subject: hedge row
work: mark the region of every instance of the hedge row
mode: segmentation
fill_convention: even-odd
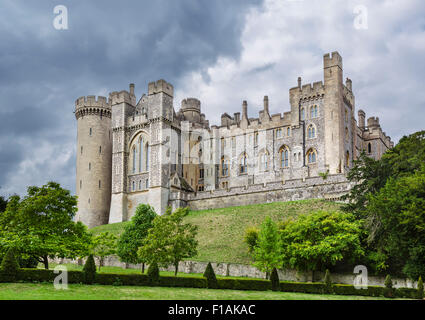
[[[97,273],[95,277],[94,283],[102,285],[150,286],[173,287],[204,288],[208,287],[207,279],[202,277],[186,277],[160,276],[158,281],[152,282],[146,274],[125,274]],[[370,286],[366,289],[356,289],[353,285],[334,284],[329,290],[324,283],[310,283],[288,282],[282,281],[280,284],[280,290],[284,292],[294,292],[299,293],[322,294],[351,295],[364,296],[375,296],[373,297],[385,296],[386,288],[377,286]],[[217,289],[223,289],[261,291],[271,290],[271,283],[269,280],[255,279],[217,279]],[[0,282],[52,282],[58,275],[53,270],[37,269],[20,269],[15,278],[0,274]],[[418,290],[410,288],[400,288],[398,289],[392,289],[392,297],[416,299]],[[84,283],[84,271],[68,271],[68,283]]]

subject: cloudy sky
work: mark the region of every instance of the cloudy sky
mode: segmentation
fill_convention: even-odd
[[[136,94],[139,98],[146,90],[148,82],[164,78],[175,86],[175,109],[184,97],[198,97],[202,103],[202,109],[212,124],[218,124],[221,112],[240,112],[242,101],[247,99],[249,116],[258,116],[264,94],[269,96],[271,113],[289,112],[288,89],[296,85],[298,75],[307,83],[323,80],[322,61],[324,53],[338,51],[343,56],[345,76],[352,78],[357,107],[366,111],[367,116],[378,115],[385,132],[396,141],[405,135],[425,128],[425,3],[421,0],[174,0],[137,1],[73,0],[42,1],[0,0],[0,195],[24,194],[28,185],[41,185],[52,179],[75,192],[76,121],[73,113],[75,98],[86,95],[107,95],[111,91],[127,89],[130,82],[136,83]],[[57,30],[54,26],[54,7],[62,4],[68,9],[68,30]]]

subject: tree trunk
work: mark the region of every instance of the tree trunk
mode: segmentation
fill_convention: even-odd
[[[43,256],[43,263],[46,270],[50,269],[49,268],[48,256]]]
[[[178,270],[178,262],[174,264],[175,268],[175,276],[177,276]]]
[[[145,270],[145,263],[142,263],[142,274],[144,274]]]
[[[101,269],[101,266],[103,266],[103,258],[100,257],[99,260],[99,273]]]

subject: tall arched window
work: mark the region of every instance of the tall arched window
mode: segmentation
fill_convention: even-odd
[[[317,159],[317,151],[314,149],[309,149],[308,153],[307,151],[307,156],[308,162],[309,164],[313,164],[316,163]]]
[[[222,156],[221,163],[221,175],[225,177],[226,176],[228,176],[228,161],[223,157]]]
[[[146,143],[145,147],[146,151],[146,171],[149,171],[149,164],[150,152],[150,148],[149,143]]]
[[[310,112],[310,117],[313,118],[317,118],[318,114],[318,109],[316,105],[315,105],[311,107]]]
[[[368,143],[368,152],[369,154],[372,153],[372,148],[371,143]]]
[[[308,138],[311,139],[315,138],[316,136],[316,129],[314,125],[310,124],[308,128]]]
[[[345,129],[345,139],[348,143],[349,137],[349,132],[347,126]]]
[[[247,172],[247,156],[245,152],[241,157],[240,159],[239,166],[239,170],[240,174],[248,173]]]
[[[141,135],[139,142],[139,150],[141,150],[140,154],[139,155],[139,172],[142,172],[143,170],[143,154],[142,149],[143,151],[144,140],[142,136]]]
[[[305,109],[303,108],[301,108],[300,113],[300,118],[302,121],[305,120]]]
[[[280,152],[281,168],[288,168],[289,166],[289,148],[287,146],[283,146],[282,148],[281,146]]]
[[[136,163],[137,151],[136,146],[133,146],[133,163],[132,172],[135,173],[136,173]]]
[[[269,155],[267,151],[264,151],[260,156],[260,166],[261,170],[266,171],[268,170],[268,159]]]

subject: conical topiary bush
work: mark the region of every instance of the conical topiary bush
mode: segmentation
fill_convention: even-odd
[[[148,269],[147,274],[148,277],[150,282],[154,284],[159,282],[160,277],[159,272],[159,268],[157,263],[155,262],[154,262],[150,264]]]
[[[215,273],[210,262],[208,264],[205,271],[203,275],[207,280],[207,284],[208,288],[213,289],[217,288],[218,286],[218,285]]]
[[[0,270],[2,277],[5,281],[13,281],[15,280],[17,275],[20,268],[19,263],[16,257],[14,249],[10,248],[9,248],[1,263]]]
[[[96,274],[96,267],[93,255],[89,255],[85,264],[83,268],[84,276],[84,282],[87,284],[92,284],[95,282]]]

